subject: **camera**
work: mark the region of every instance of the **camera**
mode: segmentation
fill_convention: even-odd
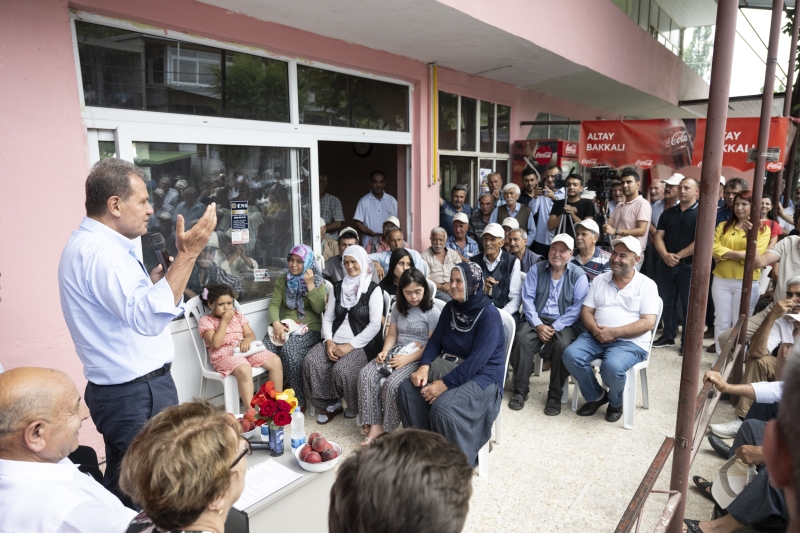
[[[602,202],[607,201],[611,199],[611,183],[619,178],[617,170],[610,167],[593,167],[590,172],[590,178],[587,183],[587,190],[595,192],[595,199]]]

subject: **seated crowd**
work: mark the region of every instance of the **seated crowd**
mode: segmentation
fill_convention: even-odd
[[[368,491],[380,491],[384,499],[405,498],[404,512],[427,517],[429,523],[410,522],[404,527],[417,531],[461,531],[471,495],[471,472],[501,410],[508,361],[511,378],[510,410],[522,410],[529,398],[532,374],[543,361],[551,368],[543,413],[559,416],[566,383],[571,375],[585,400],[576,415],[592,416],[606,403],[605,420],[616,423],[622,415],[627,370],[648,358],[650,347],[674,346],[679,325],[685,338],[698,201],[698,181],[676,175],[665,181],[653,205],[639,195],[639,177],[635,170],[624,170],[613,214],[602,228],[611,251],[604,251],[592,201],[582,200],[583,180],[570,174],[562,191],[554,188],[555,173],[548,169],[541,188],[535,175],[526,173],[524,191],[493,174],[476,210],[467,205],[464,185],[453,186],[450,201],[441,201],[440,224],[430,231],[430,247],[419,253],[408,245],[395,215],[380,220],[373,211],[386,199],[383,173],[371,174],[372,193],[358,204],[356,229],[323,224],[320,231],[326,253],[319,259],[308,245],[286,246],[286,270],[277,277],[268,311],[268,332],[260,342],[234,301],[244,289],[236,273],[258,268],[243,245],[232,245],[225,233],[213,232],[188,280],[186,296],[199,296],[211,311],[197,325],[214,367],[222,376],[235,375],[244,405],[253,397],[252,368],[264,367],[278,391],[293,388],[300,408],[315,407],[317,424],[326,424],[339,415],[361,418],[362,449],[344,462],[331,495],[330,531],[373,531],[395,518]],[[87,415],[75,386],[66,375],[49,369],[20,368],[0,376],[0,530],[149,531],[222,531],[229,509],[242,493],[250,446],[232,419],[203,399],[167,408],[147,421],[126,452],[119,473],[119,487],[130,500],[124,503],[74,466],[78,429]],[[734,421],[712,426],[711,445],[725,459],[736,456],[758,468],[758,475],[715,523],[686,520],[689,531],[728,530],[791,516],[797,473],[785,465],[800,464],[799,439],[786,411],[776,409],[783,396],[798,404],[800,372],[792,347],[800,314],[800,235],[769,243],[774,224],[765,223],[759,234],[756,268],[772,265],[776,283],[770,302],[753,316],[757,298],[750,303],[743,384],[730,386],[716,371],[705,374],[720,392],[740,396]],[[728,180],[722,207],[729,213],[716,227],[712,295],[717,306],[712,328],[717,355],[730,337],[739,299],[751,196],[743,180]],[[189,187],[174,210],[189,219],[196,215],[196,192]],[[43,495],[50,503],[45,514],[28,512]],[[697,476],[694,483],[713,501],[712,484]],[[161,206],[153,216],[156,226],[172,215],[172,210]],[[504,318],[516,322],[515,338],[505,338]],[[408,484],[400,493],[391,479],[402,474]],[[663,335],[653,344],[659,316],[663,318]],[[784,465],[772,478],[765,464]],[[430,487],[454,489],[445,496]],[[412,431],[393,432],[401,424]]]

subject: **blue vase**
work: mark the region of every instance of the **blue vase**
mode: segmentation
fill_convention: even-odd
[[[284,451],[284,427],[275,425],[273,421],[268,422],[269,430],[269,452],[272,457],[277,457],[283,455]]]

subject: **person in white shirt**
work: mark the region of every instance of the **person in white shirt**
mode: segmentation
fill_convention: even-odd
[[[123,533],[136,512],[125,507],[120,500],[90,476],[79,471],[78,467],[66,457],[78,447],[78,432],[88,413],[74,384],[64,373],[54,369],[22,367],[10,370],[0,375],[0,532],[40,532]]]
[[[611,271],[597,275],[591,284],[581,312],[581,320],[587,332],[581,334],[563,353],[563,362],[568,371],[577,381],[586,403],[576,412],[580,416],[593,416],[602,404],[608,403],[606,421],[617,422],[622,414],[622,394],[625,386],[627,369],[645,359],[652,331],[659,311],[660,298],[655,297],[657,290],[655,282],[635,270],[634,265],[639,261],[642,251],[640,242],[636,237],[628,236],[612,241],[613,251],[609,262]],[[597,381],[590,363],[596,359],[603,359],[599,374],[608,391],[604,390]]]
[[[354,216],[354,225],[362,234],[362,246],[366,247],[372,237],[380,237],[383,231],[383,223],[389,216],[398,216],[398,205],[396,199],[384,191],[386,184],[386,177],[384,173],[376,170],[372,172],[370,176],[371,192],[361,198],[358,203]]]
[[[505,311],[519,321],[520,313],[522,280],[520,274],[520,262],[517,257],[503,250],[503,245],[505,238],[505,232],[499,224],[493,223],[486,226],[483,235],[484,254],[480,254],[474,257],[473,261],[481,267],[485,279],[484,291],[496,307]]]
[[[216,224],[216,205],[211,203],[193,229],[184,232],[184,218],[178,213],[176,225],[177,254],[165,276],[160,265],[148,274],[141,261],[135,239],[147,233],[148,216],[153,213],[145,183],[146,175],[143,170],[121,159],[109,158],[94,164],[86,181],[86,216],[63,250],[58,269],[59,291],[62,311],[88,383],[85,394],[93,422],[104,438],[107,463],[103,485],[131,506],[130,501],[118,489],[119,466],[126,449],[144,422],[164,408],[178,403],[177,391],[170,372],[175,350],[168,324],[183,313],[183,295],[197,258],[206,246]]]

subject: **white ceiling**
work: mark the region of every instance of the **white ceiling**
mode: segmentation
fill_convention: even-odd
[[[658,2],[665,12],[682,28],[688,28],[711,25],[714,25],[716,21],[717,4],[715,0],[658,0]]]
[[[687,112],[676,106],[588,69],[535,44],[475,18],[435,0],[314,0],[296,1],[274,0],[199,0],[204,3],[259,19],[403,56],[426,63],[433,63],[465,73],[476,75],[544,93],[591,107],[634,118],[690,116]],[[671,0],[689,5],[695,0]]]

